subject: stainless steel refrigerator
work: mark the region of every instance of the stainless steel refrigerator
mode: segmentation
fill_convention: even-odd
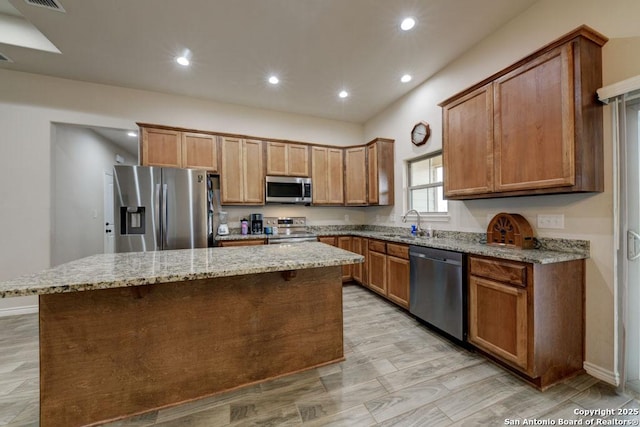
[[[207,247],[208,222],[207,173],[203,170],[134,166],[114,165],[115,252],[150,251]]]

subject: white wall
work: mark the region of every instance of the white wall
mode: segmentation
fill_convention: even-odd
[[[396,139],[396,194],[400,195],[394,208],[378,208],[367,211],[369,220],[382,219],[394,221],[399,225],[399,217],[407,207],[402,202],[405,168],[404,161],[442,148],[442,126],[440,102],[526,56],[540,47],[585,23],[612,40],[603,48],[603,77],[605,85],[640,73],[640,61],[637,54],[640,48],[640,38],[629,38],[640,36],[640,2],[633,0],[615,0],[606,2],[598,0],[542,0],[464,54],[396,103],[365,124],[365,139],[381,135]],[[561,237],[591,241],[591,257],[587,262],[586,289],[586,355],[587,367],[609,381],[614,381],[616,370],[614,352],[613,242],[612,141],[608,106],[603,111],[605,122],[604,157],[605,169],[605,192],[597,194],[552,195],[544,196],[449,202],[450,218],[449,222],[433,222],[433,228],[485,232],[490,218],[501,211],[521,213],[531,223],[537,235],[543,237]],[[425,147],[416,148],[410,143],[409,134],[414,124],[423,119],[431,125],[433,135]],[[536,215],[542,213],[565,214],[565,230],[536,229]]]
[[[51,221],[52,215],[50,181],[52,122],[125,129],[135,128],[138,121],[198,129],[336,145],[352,145],[364,142],[362,125],[204,101],[196,99],[61,79],[0,69],[0,201],[0,281],[49,268],[51,264]],[[36,304],[36,297],[9,298],[0,302],[0,309]],[[333,208],[313,210],[316,220],[340,218]],[[255,209],[245,209],[249,213]]]
[[[130,153],[88,128],[64,124],[53,124],[52,129],[52,196],[51,201],[53,219],[52,223],[51,264],[53,266],[103,252],[105,228],[103,183],[105,171],[112,171],[116,154],[122,156],[125,164],[138,164],[137,153]]]

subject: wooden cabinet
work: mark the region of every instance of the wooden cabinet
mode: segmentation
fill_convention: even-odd
[[[309,151],[307,145],[281,142],[276,142],[268,141],[266,144],[266,175],[296,176],[309,177]]]
[[[247,246],[262,245],[266,244],[266,243],[265,239],[254,239],[248,240],[242,239],[240,240],[231,240],[219,241],[219,246],[223,247],[240,246]]]
[[[348,251],[352,251],[352,236],[337,236],[337,247]],[[351,265],[346,265],[342,266],[342,281],[344,282],[352,280],[353,277],[352,270],[353,265],[349,264]]]
[[[387,268],[387,296],[390,300],[407,309],[409,308],[410,265],[409,261],[408,246],[394,243],[387,243],[387,254],[386,258]]]
[[[582,371],[584,342],[584,260],[548,264],[533,264],[476,256],[469,256],[469,342],[496,360],[516,370],[523,378],[542,389]]]
[[[368,268],[368,239],[362,237],[352,236],[352,251],[356,253],[364,256],[366,262],[359,264],[354,264],[352,267],[352,272],[353,280],[367,287],[368,281]]]
[[[379,138],[367,144],[367,182],[368,186],[367,193],[367,205],[394,205],[394,144],[393,140]]]
[[[440,104],[443,108],[443,153],[445,172],[444,183],[445,197],[452,199],[464,199],[552,193],[603,191],[603,127],[601,106],[596,99],[595,92],[602,84],[601,47],[608,39],[584,26],[544,47],[528,57]]]
[[[392,243],[369,239],[368,248],[368,282],[367,286],[371,289],[404,308],[408,309],[409,305],[410,272],[409,253],[409,249],[408,245]]]
[[[385,242],[369,239],[368,256],[368,287],[372,290],[386,297],[387,293],[387,274],[386,251],[386,244]]]
[[[222,137],[221,142],[221,168],[220,172],[221,194],[221,204],[252,205],[264,205],[264,175],[262,159],[262,142],[258,141],[232,137]]]
[[[345,250],[353,251],[352,242],[352,236],[322,236],[317,238],[319,242],[327,244],[338,247]],[[353,269],[354,265],[343,265],[342,268],[342,281],[345,282],[349,281],[353,279]]]
[[[314,205],[342,205],[344,202],[343,176],[344,172],[343,155],[343,149],[317,146],[311,146],[312,186],[312,199]]]
[[[487,194],[493,191],[493,101],[492,84],[488,84],[450,103],[443,108],[443,159],[445,175],[444,184],[445,196],[449,198],[463,198],[468,195]]]
[[[173,130],[149,128],[141,128],[142,135],[141,144],[141,166],[181,167],[182,162],[181,132]]]
[[[182,132],[182,167],[186,168],[203,169],[212,172],[218,172],[218,161],[217,138],[215,135],[190,132]]]
[[[379,138],[369,142],[366,146],[354,147],[345,149],[345,205],[394,205],[394,140]]]
[[[322,237],[318,237],[318,241],[322,243],[328,244],[332,246],[336,246],[337,248],[337,244],[336,237],[334,236],[320,236]]]
[[[366,161],[367,149],[365,146],[351,148],[345,149],[345,164],[344,168],[345,178],[345,205],[367,205],[367,165]]]
[[[203,169],[212,172],[218,172],[218,163],[217,140],[215,135],[191,132],[185,132],[169,129],[146,127],[141,127],[141,164],[146,166],[177,167]]]

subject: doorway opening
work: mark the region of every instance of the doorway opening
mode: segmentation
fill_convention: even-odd
[[[131,130],[84,126],[71,124],[52,123],[51,170],[51,198],[52,216],[51,267],[70,261],[110,250],[109,225],[114,221],[110,220],[108,211],[113,209],[112,200],[112,185],[109,181],[115,163],[138,164],[138,138],[126,136]]]

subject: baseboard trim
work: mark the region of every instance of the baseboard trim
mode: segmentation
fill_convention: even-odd
[[[0,309],[0,317],[28,314],[34,314],[38,313],[38,305],[31,305],[27,306],[13,307]]]
[[[583,366],[586,372],[590,375],[594,377],[612,385],[616,386],[616,387],[620,385],[620,379],[619,374],[596,365],[588,362],[584,362]]]

